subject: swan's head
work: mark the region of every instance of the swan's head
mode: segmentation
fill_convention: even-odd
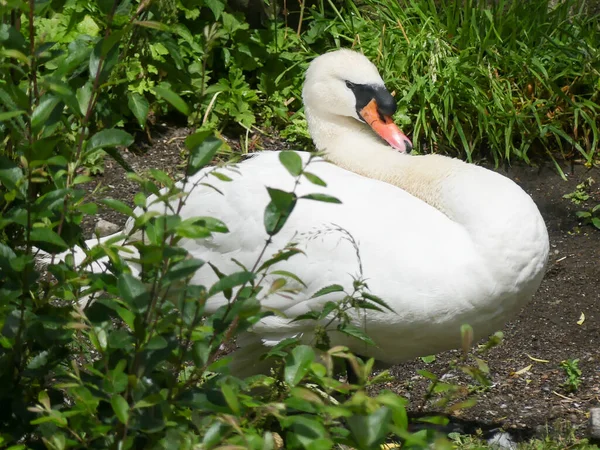
[[[309,110],[334,115],[351,117],[367,124],[392,147],[403,153],[408,153],[412,148],[412,143],[399,129],[394,123],[391,117],[396,110],[396,103],[394,98],[385,87],[384,83],[375,66],[362,54],[346,49],[342,49],[319,56],[313,60],[307,71],[303,91],[303,100],[305,105]]]

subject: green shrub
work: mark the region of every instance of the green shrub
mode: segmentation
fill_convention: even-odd
[[[135,39],[137,32],[162,39],[164,24],[138,20],[147,14],[147,2],[136,8],[129,4],[69,5],[62,14],[47,13],[36,29],[33,0],[1,27],[2,110],[0,114],[3,151],[0,157],[1,216],[0,265],[0,443],[12,449],[126,448],[279,448],[282,435],[287,448],[330,448],[337,443],[364,449],[375,448],[391,434],[411,439],[414,445],[424,445],[432,438],[426,433],[409,435],[404,400],[388,391],[368,398],[363,389],[382,377],[370,377],[374,361],[362,362],[342,348],[326,349],[318,360],[314,350],[291,339],[272,349],[271,356],[280,362],[274,374],[243,380],[230,375],[223,346],[231,346],[236,336],[264,316],[257,299],[263,277],[275,261],[292,257],[298,252],[289,247],[268,258],[259,253],[254,267],[224,275],[212,286],[189,286],[188,279],[204,263],[176,244],[183,238],[202,238],[228,230],[217,218],[202,217],[183,220],[176,211],[159,216],[149,210],[145,200],[154,193],[157,201],[180,206],[188,193],[164,173],[154,169],[146,179],[130,171],[129,177],[141,188],[135,199],[139,212],[114,199],[103,199],[101,203],[133,218],[133,231],[146,237],[136,245],[142,270],[140,277],[133,276],[117,237],[86,251],[85,260],[76,264],[71,250],[82,241],[81,221],[97,209],[80,185],[90,180],[85,168],[86,161],[102,149],[128,168],[116,149],[132,145],[134,139],[128,132],[110,126],[125,119],[122,109],[111,110],[121,64],[140,41]],[[187,138],[188,159],[186,177],[193,176],[211,161],[223,143],[207,131],[198,131]],[[266,235],[273,236],[282,228],[298,200],[294,192],[270,191],[273,201],[266,209]],[[152,91],[182,113],[192,110],[186,101],[164,83],[154,87]],[[334,376],[334,359],[347,359],[359,377],[356,386],[343,383]],[[137,91],[127,98],[132,115],[144,126],[151,104]],[[281,160],[295,178],[304,176],[304,167],[295,153],[282,153]],[[231,301],[209,317],[202,315],[207,300],[223,292]],[[109,258],[109,271],[101,274],[85,269],[101,258]],[[73,18],[82,20],[79,31],[92,33],[69,42]],[[357,335],[347,322],[340,307],[337,329]],[[44,251],[48,264],[43,269],[35,260]],[[159,47],[153,39],[144,45],[165,56]],[[55,44],[44,39],[46,31],[60,37]],[[322,195],[310,201],[336,201]],[[97,300],[84,310],[81,301]],[[342,304],[352,306],[352,297]]]
[[[501,46],[494,36],[481,56],[470,46],[481,34],[459,34],[455,41],[428,22],[442,17],[458,30],[465,30],[465,16],[455,10],[436,18],[435,6],[414,2],[405,10],[411,45],[388,27],[385,34],[373,19],[376,11],[347,4],[348,11],[338,10],[334,3],[305,10],[302,34],[285,27],[276,17],[264,28],[250,28],[241,15],[219,0],[202,4],[166,2],[37,2],[0,4],[0,136],[0,405],[0,444],[10,448],[243,448],[278,448],[282,436],[287,448],[329,448],[340,443],[362,449],[373,449],[390,436],[405,439],[405,447],[421,448],[434,438],[430,432],[408,433],[405,400],[387,391],[368,398],[364,389],[385,378],[385,374],[371,376],[373,361],[363,362],[342,348],[328,349],[324,332],[320,352],[290,339],[272,350],[270,357],[279,362],[273,374],[242,380],[229,374],[225,351],[239,334],[265,315],[255,300],[270,258],[258,255],[255,267],[225,275],[213,286],[189,286],[187,280],[202,263],[176,244],[184,237],[204,237],[226,230],[218,218],[181,219],[177,214],[155,215],[145,210],[147,198],[165,188],[159,200],[179,205],[186,194],[164,173],[155,169],[145,178],[135,175],[118,151],[133,144],[134,127],[147,128],[152,118],[172,111],[203,127],[186,139],[189,177],[199,171],[224,147],[208,130],[239,124],[245,130],[257,125],[288,126],[288,136],[307,142],[301,111],[289,118],[289,111],[298,111],[303,72],[311,57],[329,47],[356,42],[376,60],[380,43],[384,72],[405,103],[396,115],[432,148],[455,152],[456,134],[470,157],[480,143],[489,146],[497,157],[527,157],[528,145],[514,139],[517,128],[502,129],[502,121],[513,114],[502,83],[515,88],[525,77],[498,81],[496,97],[481,94],[482,87],[465,88],[460,73],[475,71],[474,81],[488,83],[480,71],[494,61],[508,72],[513,67],[497,55]],[[560,22],[560,10],[545,17],[557,29],[540,41],[526,41],[522,48],[554,44],[575,60],[585,62],[575,84],[580,88],[569,104],[555,89],[574,76],[565,61],[561,78],[554,71],[533,80],[548,108],[563,107],[559,121],[533,116],[518,125],[525,127],[532,121],[548,133],[531,141],[579,143],[588,162],[594,158],[596,132],[591,118],[597,94],[591,87],[596,35],[591,23],[576,18]],[[86,252],[86,264],[108,256],[111,271],[97,275],[74,264],[73,257],[53,258],[45,269],[35,263],[40,250],[50,255],[70,250],[83,241],[82,220],[98,210],[82,187],[101,166],[99,159],[105,152],[125,167],[141,189],[134,202],[143,209],[136,213],[119,201],[106,199],[101,203],[135,219],[134,231],[146,235],[146,242],[136,244],[143,269],[141,279],[133,276],[114,239]],[[298,199],[293,192],[272,192],[273,203],[267,208],[266,234],[276,235]],[[483,113],[478,103],[471,107],[473,94],[506,114],[489,126],[494,138],[483,139],[483,125],[467,126]],[[344,321],[344,307],[367,306],[362,285],[329,313],[335,313],[338,330],[360,335]],[[428,60],[439,54],[436,67],[458,77],[447,82],[448,90],[427,92]],[[428,398],[442,394],[439,405],[461,407],[451,388],[431,373],[423,373],[431,382]],[[335,360],[347,360],[359,375],[357,385],[344,384],[335,375]],[[206,318],[202,306],[211,296],[226,291],[233,302]],[[471,369],[462,360],[454,364],[485,385],[486,364],[479,359]],[[303,176],[292,153],[284,153],[283,161],[293,177]],[[489,14],[471,6],[473,27],[486,25]],[[78,301],[103,294],[90,308],[80,309]],[[433,112],[432,105],[446,105],[456,116]],[[294,249],[285,248],[271,258],[294,257]],[[400,12],[390,7],[385,20],[392,24]],[[579,35],[577,51],[566,52],[565,46],[573,44]]]
[[[549,0],[488,2],[446,0],[438,2],[427,0],[409,0],[401,2],[382,0],[367,0],[367,7],[353,8],[353,15],[341,15],[337,24],[346,45],[354,43],[378,64],[389,88],[395,89],[401,106],[395,118],[410,128],[417,150],[458,155],[467,159],[489,155],[496,161],[519,159],[528,162],[532,154],[546,158],[581,158],[588,165],[597,160],[600,86],[598,69],[600,40],[597,15],[587,14],[584,2],[576,0],[558,2],[554,7]]]

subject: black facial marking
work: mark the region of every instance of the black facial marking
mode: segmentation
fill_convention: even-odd
[[[379,114],[383,116],[390,116],[395,113],[397,106],[394,98],[384,86],[380,85],[356,84],[346,80],[346,85],[353,93],[356,99],[356,110],[359,117],[360,117],[360,111],[373,99],[375,99],[378,109]]]

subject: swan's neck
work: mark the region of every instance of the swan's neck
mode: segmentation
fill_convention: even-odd
[[[542,218],[532,199],[519,187],[507,178],[489,170],[451,158],[437,155],[412,156],[401,154],[384,143],[366,126],[351,118],[329,116],[323,117],[316,116],[309,108],[306,112],[310,131],[318,149],[324,152],[328,160],[343,168],[370,178],[380,180],[397,186],[439,210],[454,222],[464,227],[476,247],[489,259],[499,261],[523,259],[523,264],[545,265],[544,252],[539,246],[547,245],[547,232]],[[535,256],[541,261],[530,261]]]
[[[443,212],[454,220],[460,220],[449,208],[440,195],[443,186],[457,169],[465,168],[465,164],[461,161],[434,155],[423,157],[409,156],[401,154],[381,140],[369,127],[353,118],[320,113],[316,113],[306,106],[305,110],[310,132],[317,149],[325,154],[326,159],[339,166],[356,173],[395,185],[403,189]]]

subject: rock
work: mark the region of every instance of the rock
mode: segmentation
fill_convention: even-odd
[[[589,423],[588,434],[589,432],[589,437],[595,441],[600,441],[600,407],[590,409]]]
[[[546,425],[537,425],[534,429],[535,431],[534,436],[539,439],[545,439],[549,434],[548,426]]]
[[[96,224],[95,231],[100,237],[104,237],[115,233],[120,230],[120,226],[100,218]]]
[[[510,434],[505,432],[499,431],[493,436],[488,440],[488,445],[492,448],[496,450],[517,450],[517,444],[512,438]]]

